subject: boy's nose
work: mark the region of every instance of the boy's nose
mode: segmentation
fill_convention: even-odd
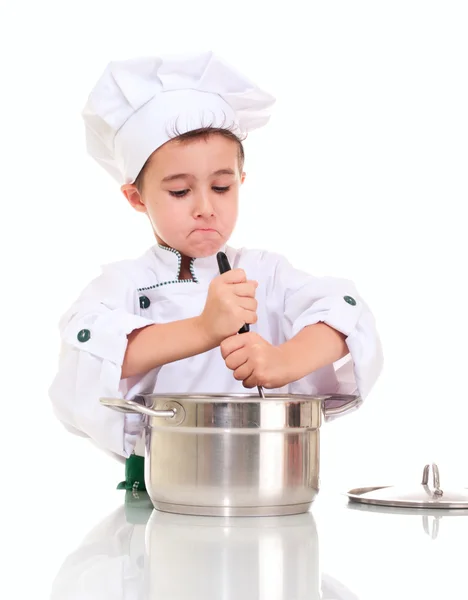
[[[214,215],[214,209],[212,204],[209,199],[208,195],[202,193],[198,195],[197,200],[195,204],[194,211],[196,217],[205,217]]]

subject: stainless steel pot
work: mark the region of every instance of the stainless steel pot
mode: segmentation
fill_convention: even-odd
[[[133,400],[102,398],[101,403],[115,410],[145,414],[146,438],[145,485],[155,508],[167,512],[195,515],[218,516],[273,516],[303,513],[308,511],[319,489],[319,430],[322,422],[355,408],[362,402],[358,396],[332,395],[323,396],[273,395],[262,398],[257,395],[239,394],[211,395],[137,395]]]

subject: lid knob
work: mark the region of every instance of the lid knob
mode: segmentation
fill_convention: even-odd
[[[424,468],[422,481],[422,485],[428,488],[429,475],[429,471],[432,466],[433,482],[434,491],[433,489],[433,495],[438,496],[443,496],[443,492],[440,488],[440,479],[439,470],[436,464],[432,463],[432,465],[427,464]],[[425,490],[429,492],[429,489]]]

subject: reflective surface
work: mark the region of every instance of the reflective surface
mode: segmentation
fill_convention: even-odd
[[[349,491],[347,495],[352,502],[381,506],[390,506],[402,508],[407,507],[411,508],[468,510],[468,489],[460,487],[458,489],[442,488],[440,482],[440,473],[436,464],[428,465],[424,467],[421,485],[409,487],[393,486],[356,488]],[[433,481],[432,487],[429,486],[429,473],[432,467]]]
[[[199,517],[169,514],[153,510],[149,496],[127,492],[125,506],[117,510],[87,537],[78,549],[67,557],[55,579],[51,596],[52,600],[91,598],[121,598],[127,600],[171,600],[182,599],[227,600],[238,598],[245,600],[307,600],[330,599],[357,600],[354,595],[335,579],[321,573],[320,566],[319,540],[315,518],[311,513],[284,517],[247,518]]]
[[[153,427],[147,438],[147,455],[151,459],[145,463],[148,472],[145,479],[150,482],[150,494],[155,506],[167,511],[206,515],[267,515],[290,514],[307,511],[317,492],[319,484],[319,430],[307,430],[290,432],[264,431],[258,436],[243,432],[225,432],[217,428],[205,433],[200,433]]]
[[[362,402],[361,398],[355,395],[337,394],[320,395],[280,394],[269,393],[261,397],[255,394],[172,394],[139,394],[132,399],[114,398],[99,398],[102,404],[112,409],[124,412],[138,412],[152,418],[151,425],[159,427],[171,427],[178,426],[201,429],[212,428],[279,430],[298,427],[319,428],[323,419],[328,420],[355,410]]]
[[[238,600],[366,600],[464,598],[467,590],[465,545],[468,533],[468,516],[460,513],[454,516],[439,510],[435,515],[419,510],[412,511],[347,504],[344,498],[336,495],[322,496],[316,502],[312,513],[284,517],[246,518],[198,517],[155,512],[147,495],[127,492],[124,503],[87,533],[76,547],[64,555],[51,586],[50,600]]]
[[[271,516],[299,514],[308,511],[319,490],[320,452],[320,429],[323,411],[332,410],[335,415],[353,408],[359,400],[357,396],[331,395],[327,396],[271,395],[264,399],[248,394],[206,395],[141,395],[132,400],[101,398],[101,402],[110,409],[138,411],[138,405],[142,406],[146,421],[146,445],[145,480],[147,489],[155,507],[166,512],[194,515],[217,516]]]
[[[317,493],[319,485],[319,429],[321,417],[321,402],[317,399],[297,397],[294,401],[289,397],[264,400],[247,396],[227,402],[223,396],[197,396],[162,399],[152,395],[146,398],[154,409],[164,408],[172,401],[181,402],[185,416],[183,423],[173,427],[170,419],[149,418],[146,439],[146,480],[150,496],[156,508],[173,513],[216,516],[267,516],[303,513],[308,510]]]

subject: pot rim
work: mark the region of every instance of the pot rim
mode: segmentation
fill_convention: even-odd
[[[314,401],[318,402],[329,401],[348,403],[359,400],[359,396],[351,394],[325,394],[315,395],[293,394],[266,394],[264,399],[257,394],[229,393],[197,394],[167,394],[159,393],[157,394],[139,394],[134,397],[135,402],[139,399],[144,399],[147,406],[163,400],[166,401],[180,401],[198,403],[212,403],[225,404],[230,402],[234,403],[245,404],[253,403],[268,404],[274,401],[289,403],[304,403]]]

